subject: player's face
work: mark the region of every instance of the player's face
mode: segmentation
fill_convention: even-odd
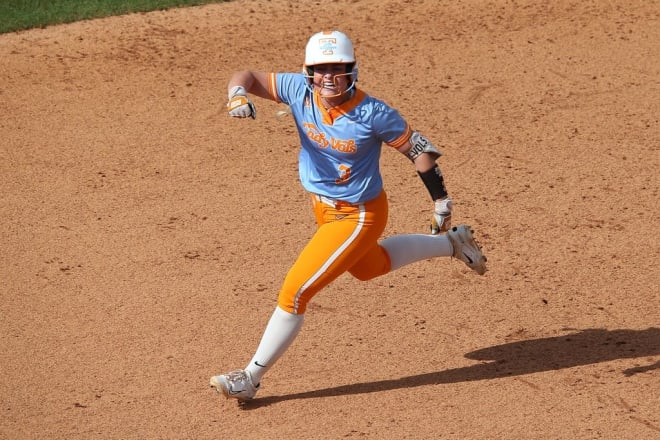
[[[314,74],[313,82],[316,89],[319,90],[321,95],[326,97],[339,96],[344,93],[351,83],[350,73],[346,74],[346,64],[324,64],[313,66]]]

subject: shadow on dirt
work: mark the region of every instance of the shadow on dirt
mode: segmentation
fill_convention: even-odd
[[[288,400],[327,397],[356,394],[361,394],[438,384],[485,380],[522,375],[545,371],[562,369],[614,360],[660,355],[660,328],[653,327],[645,330],[617,330],[591,329],[556,337],[518,341],[481,349],[465,354],[466,358],[485,362],[470,366],[386,380],[358,383],[287,395],[258,398],[242,405],[243,409],[253,409]],[[632,368],[622,371],[624,375],[629,376],[660,368],[660,362],[651,365]]]

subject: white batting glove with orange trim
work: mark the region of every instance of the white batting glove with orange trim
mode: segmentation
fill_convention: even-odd
[[[241,86],[234,86],[229,90],[227,108],[230,117],[245,118],[250,117],[254,119],[256,118],[256,108],[248,96],[246,89]]]
[[[435,201],[435,210],[431,222],[431,234],[435,235],[447,231],[451,228],[451,218],[453,206],[452,200],[448,197],[444,199]]]

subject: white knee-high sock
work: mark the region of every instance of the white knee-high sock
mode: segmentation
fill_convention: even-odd
[[[255,385],[259,384],[263,376],[285,352],[297,336],[302,326],[304,318],[303,314],[293,314],[276,307],[267,325],[255,354],[245,370],[249,372]]]
[[[413,234],[405,234],[401,235],[396,235],[382,240],[379,244],[384,247],[389,254],[392,266],[392,271],[410,263],[434,257],[452,256],[453,250],[451,243],[445,234],[439,235]]]

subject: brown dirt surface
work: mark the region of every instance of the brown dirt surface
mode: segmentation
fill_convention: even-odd
[[[531,1],[341,0],[333,2],[243,1],[89,21],[0,35],[0,211],[2,299],[0,305],[0,439],[656,439],[660,438],[660,279],[659,263],[660,7],[656,0]],[[280,106],[257,98],[257,120],[228,119],[225,110],[227,80],[235,70],[299,71],[310,34],[336,27],[354,38],[360,65],[360,87],[390,104],[443,149],[441,164],[456,207],[454,222],[472,225],[489,258],[489,273],[479,278],[454,259],[422,261],[367,283],[343,276],[314,298],[299,338],[265,379],[257,400],[241,408],[208,388],[209,376],[246,366],[274,307],[283,276],[314,229],[310,201],[297,181],[297,138],[291,119],[274,117]],[[407,159],[386,148],[381,163],[392,210],[386,235],[427,231],[432,204]]]

